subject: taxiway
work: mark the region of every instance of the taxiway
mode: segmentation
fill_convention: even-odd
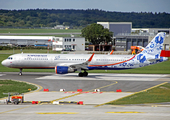
[[[168,120],[170,116],[170,103],[160,104],[129,105],[123,106],[104,105],[104,103],[121,98],[152,87],[170,81],[170,75],[161,75],[141,74],[94,74],[90,73],[88,77],[78,77],[77,73],[62,75],[58,75],[51,73],[23,73],[23,76],[18,76],[16,72],[5,72],[0,74],[0,79],[6,79],[17,80],[31,83],[35,84],[40,88],[36,91],[31,93],[25,94],[25,101],[84,101],[84,105],[57,105],[47,104],[30,105],[32,104],[24,105],[0,105],[0,117],[3,119],[65,119],[113,119],[111,118],[120,119],[154,119],[154,120],[163,118]],[[76,89],[82,89],[85,93],[78,93]],[[94,89],[100,89],[100,92],[94,93]],[[60,89],[65,89],[67,92],[59,92]],[[43,92],[43,90],[48,88],[50,92]],[[121,89],[123,92],[116,92],[117,89]],[[94,107],[98,105],[98,107]]]

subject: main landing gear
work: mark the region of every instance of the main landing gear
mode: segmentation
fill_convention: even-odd
[[[20,71],[18,75],[21,76],[22,76],[22,68],[20,68]]]
[[[88,76],[88,72],[84,71],[86,72],[80,72],[78,76],[80,77],[84,77],[83,76],[85,77]]]

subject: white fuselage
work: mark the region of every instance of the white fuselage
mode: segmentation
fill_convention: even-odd
[[[37,54],[30,53],[26,54],[17,54],[9,56],[8,59],[4,60],[1,64],[7,67],[13,68],[32,69],[54,69],[56,65],[57,66],[58,66],[66,64],[77,64],[82,63],[88,60],[88,58],[92,55],[90,54]],[[139,64],[139,62],[130,59],[136,57],[132,55],[99,55],[95,54],[92,60],[88,65],[88,68],[91,69],[127,69],[141,67],[146,65],[146,63],[144,64]],[[147,64],[152,64],[148,60]],[[154,63],[152,61],[153,65]]]

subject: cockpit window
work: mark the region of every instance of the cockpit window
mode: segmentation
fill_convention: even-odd
[[[11,57],[6,58],[9,60],[10,60],[14,59]]]

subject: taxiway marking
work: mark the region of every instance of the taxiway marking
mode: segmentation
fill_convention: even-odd
[[[33,106],[25,106],[27,107],[23,107],[19,108],[6,111],[2,112],[0,112],[0,114],[1,114],[14,111],[27,108],[31,107]]]
[[[90,90],[90,91],[94,91],[96,89],[100,89],[108,87],[114,85],[118,83],[117,81],[113,81],[116,82],[105,86],[104,86]]]
[[[154,86],[141,91],[134,93],[136,94],[137,93],[144,92],[148,90],[152,89],[165,84],[169,82],[165,82]]]

